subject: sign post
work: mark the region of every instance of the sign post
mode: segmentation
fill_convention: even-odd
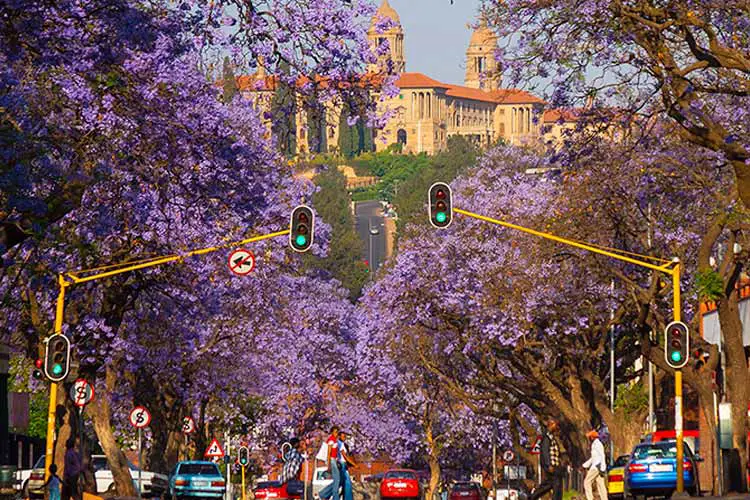
[[[147,409],[141,406],[136,406],[131,412],[129,418],[130,423],[137,429],[138,433],[138,492],[139,498],[142,494],[142,470],[143,466],[142,453],[142,429],[148,426],[151,420],[151,416]]]
[[[74,406],[78,407],[78,425],[79,447],[80,445],[79,454],[82,458],[83,455],[83,418],[82,416],[85,406],[94,400],[94,390],[92,385],[85,379],[80,378],[75,381],[71,387],[69,394]],[[79,476],[79,482],[83,479],[81,474]]]
[[[189,453],[188,449],[189,441],[189,434],[192,434],[196,429],[196,425],[194,419],[190,416],[188,416],[183,418],[182,426],[181,430],[185,436],[185,460],[189,460]]]

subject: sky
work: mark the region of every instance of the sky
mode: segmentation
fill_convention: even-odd
[[[406,71],[423,73],[441,82],[459,84],[463,82],[465,69],[465,54],[472,31],[466,25],[475,22],[480,0],[455,0],[452,6],[450,0],[389,0],[390,5],[398,12],[404,31],[404,44],[406,60]],[[379,6],[382,0],[374,0]]]

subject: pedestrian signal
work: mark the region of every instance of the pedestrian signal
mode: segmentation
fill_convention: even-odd
[[[429,215],[430,223],[437,228],[446,228],[451,224],[453,211],[452,200],[452,195],[450,187],[445,183],[438,182],[433,184],[429,189],[428,193]]]
[[[304,205],[300,205],[293,210],[290,223],[290,245],[292,249],[298,252],[305,252],[309,249],[313,242],[314,232],[314,214],[311,208]]]
[[[665,360],[670,367],[677,369],[682,368],[688,362],[689,354],[689,331],[687,325],[681,322],[675,321],[666,326],[665,333]]]
[[[70,360],[70,343],[67,337],[61,334],[54,334],[48,338],[46,346],[44,364],[44,373],[47,378],[54,382],[58,382],[64,379],[68,375]]]

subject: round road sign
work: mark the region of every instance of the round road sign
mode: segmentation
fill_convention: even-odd
[[[506,450],[503,454],[503,460],[506,462],[511,462],[514,460],[515,456],[512,450]]]
[[[183,418],[182,425],[182,432],[185,434],[190,434],[194,432],[196,428],[196,425],[194,420],[192,417],[188,416],[188,417]]]
[[[255,268],[255,258],[251,251],[240,249],[231,253],[229,257],[228,264],[231,271],[235,274],[241,276],[246,276]]]
[[[131,412],[129,416],[129,420],[131,424],[136,428],[144,428],[149,425],[151,420],[151,416],[147,409],[141,406],[139,406],[134,408]]]
[[[72,384],[69,394],[74,405],[78,407],[83,407],[91,402],[94,398],[94,388],[86,379],[79,378]]]

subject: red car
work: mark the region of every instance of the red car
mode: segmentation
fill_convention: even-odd
[[[259,482],[253,490],[254,496],[256,500],[273,500],[296,499],[301,499],[304,489],[302,481],[292,480],[282,484],[277,481],[265,481]]]
[[[450,490],[449,500],[482,500],[482,495],[480,485],[473,482],[456,482]]]
[[[380,496],[381,500],[394,499],[402,499],[407,498],[417,500],[420,498],[420,486],[417,474],[414,470],[404,469],[392,469],[386,472],[380,485]]]

